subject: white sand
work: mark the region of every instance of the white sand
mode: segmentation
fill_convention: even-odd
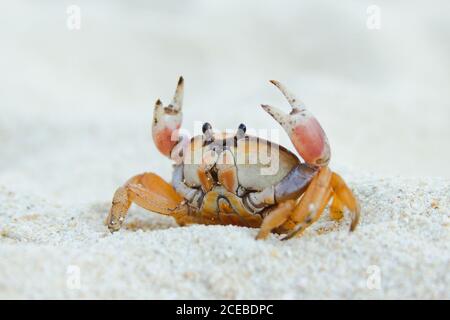
[[[262,298],[449,298],[449,224],[448,215],[450,188],[448,182],[440,180],[404,180],[367,177],[351,180],[363,205],[363,217],[359,228],[353,235],[347,232],[348,225],[337,225],[325,217],[312,228],[325,232],[309,231],[303,238],[281,243],[275,235],[265,241],[255,241],[256,230],[229,226],[204,226],[176,227],[172,221],[135,211],[129,216],[127,229],[111,236],[101,223],[108,206],[107,202],[75,207],[60,206],[35,197],[18,195],[1,187],[1,222],[0,298],[204,298]],[[380,270],[380,290],[367,286],[368,277],[373,271],[373,264]],[[72,270],[70,266],[79,266],[81,287],[77,290],[70,287]]]
[[[70,33],[65,27],[65,5],[18,2],[2,4],[0,103],[0,298],[437,298],[450,299],[450,180],[449,71],[448,20],[441,12],[446,3],[427,7],[408,2],[408,8],[382,2],[382,29],[368,32],[365,24],[367,4],[356,1],[342,8],[331,2],[269,4],[264,9],[251,3],[239,9],[231,0],[212,7],[199,0],[181,8],[173,3],[124,7],[118,4],[82,2],[82,31]],[[194,121],[210,121],[217,129],[236,128],[242,122],[254,129],[277,129],[277,124],[259,109],[258,103],[270,103],[288,110],[285,102],[267,80],[275,77],[293,88],[317,116],[330,137],[333,155],[331,168],[343,175],[362,203],[362,219],[357,231],[349,235],[347,218],[340,225],[330,220],[327,213],[302,238],[282,243],[274,234],[266,241],[254,241],[257,230],[227,226],[203,226],[177,227],[171,219],[133,207],[126,221],[126,228],[111,236],[103,224],[114,189],[132,175],[151,170],[170,179],[171,163],[158,154],[149,136],[153,100],[169,100],[179,73],[186,78],[185,127],[192,131]],[[279,142],[291,148],[287,135],[280,132]]]

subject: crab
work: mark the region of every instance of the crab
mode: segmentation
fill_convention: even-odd
[[[150,211],[173,217],[180,226],[195,224],[215,224],[244,226],[259,229],[256,239],[264,239],[272,232],[282,235],[282,240],[302,235],[306,228],[318,220],[332,198],[329,212],[332,220],[340,221],[346,207],[350,213],[350,232],[359,224],[360,206],[357,199],[341,177],[328,167],[331,152],[327,136],[318,121],[292,93],[278,81],[269,81],[278,88],[288,101],[292,109],[288,114],[270,105],[261,105],[263,109],[279,123],[286,132],[303,162],[291,151],[273,142],[247,134],[245,124],[240,124],[236,132],[215,132],[209,123],[203,123],[202,134],[191,138],[181,133],[184,80],[180,77],[171,103],[165,106],[159,99],[155,102],[152,130],[153,141],[160,152],[174,162],[171,184],[154,173],[147,172],[132,177],[115,192],[106,223],[111,232],[119,230],[132,203]],[[262,151],[271,153],[264,161],[255,156]],[[271,167],[277,168],[271,172],[265,172]]]

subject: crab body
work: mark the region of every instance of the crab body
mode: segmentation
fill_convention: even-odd
[[[281,91],[292,106],[291,114],[286,114],[272,106],[262,105],[263,109],[279,122],[289,135],[294,146],[305,162],[301,162],[294,153],[273,142],[246,134],[246,127],[242,123],[235,134],[214,132],[209,122],[203,125],[203,134],[190,138],[179,133],[182,117],[181,108],[183,99],[184,81],[180,78],[172,103],[164,107],[160,100],[156,101],[152,130],[154,141],[159,151],[175,162],[171,184],[166,182],[156,174],[146,173],[133,177],[116,191],[106,223],[112,232],[119,229],[132,202],[151,211],[173,216],[181,226],[194,223],[209,224],[229,224],[260,228],[257,238],[265,238],[270,232],[287,233],[286,239],[299,235],[312,223],[318,219],[332,197],[333,201],[330,210],[330,216],[337,220],[342,218],[344,207],[348,208],[352,215],[351,230],[355,229],[359,216],[359,205],[356,199],[341,177],[329,169],[330,151],[328,140],[320,124],[288,90],[278,82],[272,81]]]
[[[259,138],[247,135],[227,135],[223,133],[214,135],[209,143],[205,143],[203,136],[197,136],[191,139],[185,150],[184,162],[175,166],[172,185],[179,194],[183,195],[189,209],[189,216],[195,223],[214,224],[231,224],[252,227],[260,227],[266,213],[274,206],[283,201],[298,198],[305,189],[315,174],[317,170],[302,163],[292,152],[272,142]],[[264,169],[268,170],[273,167],[273,174],[261,175]],[[257,157],[261,152],[272,157]]]

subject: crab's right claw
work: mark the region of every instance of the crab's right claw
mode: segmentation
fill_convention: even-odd
[[[304,104],[299,100],[280,83],[274,80],[270,81],[281,91],[288,101],[292,108],[291,112],[287,114],[280,110],[272,106],[262,104],[262,108],[274,118],[286,131],[300,156],[304,159],[306,163],[319,167],[328,165],[330,158],[330,146],[326,134],[317,120],[304,106]]]
[[[152,128],[152,134],[155,145],[162,154],[168,157],[171,157],[171,153],[175,146],[180,140],[178,133],[182,120],[182,108],[184,89],[184,82],[183,77],[180,77],[178,83],[172,102],[168,106],[163,106],[162,102],[158,99],[155,104]]]

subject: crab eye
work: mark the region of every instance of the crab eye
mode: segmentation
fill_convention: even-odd
[[[213,128],[212,127],[210,124],[211,123],[205,122],[202,127],[202,132],[204,133],[209,130]]]
[[[202,128],[203,134],[203,138],[204,144],[208,144],[214,141],[214,134],[212,128],[212,126],[207,122],[203,124]]]
[[[246,127],[244,124],[240,124],[237,131],[235,138],[236,139],[240,139],[244,137],[245,137]]]

